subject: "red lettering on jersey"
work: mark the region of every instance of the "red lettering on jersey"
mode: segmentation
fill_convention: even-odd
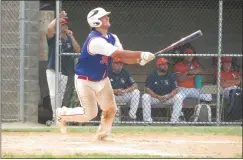
[[[100,62],[101,64],[105,64],[108,65],[108,56],[102,56],[102,58]]]

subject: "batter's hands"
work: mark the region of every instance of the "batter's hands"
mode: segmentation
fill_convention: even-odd
[[[155,55],[153,53],[149,52],[142,52],[141,54],[141,58],[140,56],[141,60],[139,64],[143,66],[144,65],[151,61],[155,58]]]

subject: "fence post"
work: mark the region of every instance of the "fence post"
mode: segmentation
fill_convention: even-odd
[[[19,97],[20,109],[20,121],[23,122],[24,122],[24,98],[25,100],[24,91],[24,69],[25,63],[24,65],[25,53],[25,20],[25,1],[20,1],[20,16],[19,20],[20,24],[20,83],[19,81],[20,85]]]
[[[1,45],[0,54],[0,109],[2,109],[2,98],[1,100],[2,94],[2,74],[1,76],[2,70],[2,63],[1,65],[2,58],[1,60],[2,56],[2,52],[1,54],[2,47]],[[2,125],[1,121],[2,123],[1,119],[2,121],[2,116],[1,118],[2,113],[1,111],[0,118],[0,122]],[[2,23],[1,19],[1,15],[0,18],[0,26],[2,26],[1,21]],[[2,46],[1,37],[0,39],[0,43]],[[0,5],[0,9],[2,12],[1,6],[1,2]],[[1,152],[0,154],[1,156]]]
[[[60,32],[59,16],[60,11],[59,10],[60,1],[56,1],[56,33],[55,31],[56,37],[56,41],[55,46],[56,44],[55,48],[56,46],[55,53],[55,69],[56,73],[55,78],[55,96],[56,94],[55,103],[55,110],[57,109],[59,102],[58,103],[59,98],[57,98],[59,93],[59,37],[60,35],[59,30]]]
[[[217,108],[216,115],[217,113],[216,117],[217,125],[219,125],[221,120],[220,119],[220,107],[223,107],[221,106],[220,105],[220,87],[221,89],[220,84],[220,79],[221,65],[221,61],[222,45],[222,33],[223,17],[223,0],[219,0],[219,10],[218,27],[218,57],[217,74],[217,90],[218,88],[217,97]]]

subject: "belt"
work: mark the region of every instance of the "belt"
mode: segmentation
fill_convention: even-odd
[[[94,80],[91,78],[86,76],[78,75],[78,79],[88,80],[89,81],[98,82],[106,78],[105,76],[103,79],[99,80]]]

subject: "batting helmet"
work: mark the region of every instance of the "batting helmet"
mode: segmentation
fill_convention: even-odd
[[[97,8],[96,8],[92,10],[88,13],[87,18],[88,23],[90,26],[91,27],[99,27],[103,24],[102,23],[99,19],[104,16],[108,15],[112,12],[106,12],[103,8],[99,7]]]

